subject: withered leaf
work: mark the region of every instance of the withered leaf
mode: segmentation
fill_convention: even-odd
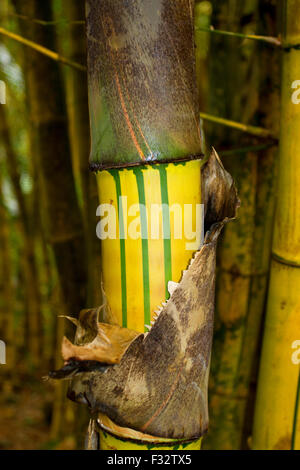
[[[106,364],[118,364],[130,344],[139,334],[138,332],[117,326],[103,323],[97,323],[97,333],[93,341],[82,345],[74,345],[65,337],[63,338],[62,347],[62,356],[65,362],[71,359],[86,361],[97,361]]]

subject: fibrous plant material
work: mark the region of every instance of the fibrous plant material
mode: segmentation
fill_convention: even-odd
[[[67,345],[74,353],[74,357],[69,357],[65,365],[65,377],[69,376],[68,365],[72,362],[72,375],[77,374],[70,387],[69,397],[78,402],[88,404],[94,417],[99,413],[104,413],[119,426],[126,427],[161,438],[187,440],[199,438],[206,432],[208,425],[207,392],[213,325],[216,243],[221,229],[228,220],[234,217],[239,203],[232,179],[224,169],[214,151],[203,170],[203,181],[205,201],[207,230],[204,245],[193,257],[179,284],[175,285],[170,299],[163,306],[149,332],[137,336],[124,351],[119,364],[109,365],[107,358],[103,356],[105,362],[95,364],[95,344],[103,344],[103,326],[98,324],[98,309],[91,310],[80,317],[76,338],[77,346]],[[113,345],[115,341],[110,333],[115,330],[106,328],[106,340]],[[82,370],[81,357],[85,362],[86,368],[91,357],[91,370]],[[51,376],[60,378],[62,371],[51,373]],[[124,336],[130,333],[125,330]]]

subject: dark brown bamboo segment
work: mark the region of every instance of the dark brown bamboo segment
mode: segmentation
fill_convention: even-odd
[[[193,0],[100,0],[87,0],[88,69],[89,81],[89,94],[92,140],[92,144],[90,160],[92,169],[107,167],[133,165],[156,161],[169,161],[184,159],[201,153],[201,140],[199,126],[199,113],[195,69],[194,38],[193,39],[194,4]]]

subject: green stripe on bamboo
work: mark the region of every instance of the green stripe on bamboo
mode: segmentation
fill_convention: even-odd
[[[136,177],[139,198],[140,210],[141,233],[142,253],[143,275],[144,304],[144,325],[150,325],[151,316],[150,307],[150,291],[149,268],[149,261],[148,238],[147,215],[145,193],[144,181],[143,176],[143,169],[137,168],[133,170]],[[147,331],[146,327],[144,331]]]
[[[158,169],[160,176],[161,196],[163,219],[163,231],[164,253],[164,261],[165,283],[165,298],[168,299],[169,297],[168,287],[168,283],[172,278],[172,267],[171,244],[170,214],[169,205],[167,174],[165,165],[160,165]]]
[[[122,311],[122,325],[125,329],[127,326],[127,290],[126,267],[126,259],[125,240],[124,217],[122,204],[121,191],[120,174],[118,170],[111,170],[111,173],[114,179],[116,187],[116,191],[118,211],[119,227],[120,249],[121,280],[121,289]]]

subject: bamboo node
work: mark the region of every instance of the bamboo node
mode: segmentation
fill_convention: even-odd
[[[299,268],[300,268],[300,261],[294,261],[286,259],[282,257],[274,252],[272,252],[271,256],[273,257],[271,258],[281,264],[292,267]]]

